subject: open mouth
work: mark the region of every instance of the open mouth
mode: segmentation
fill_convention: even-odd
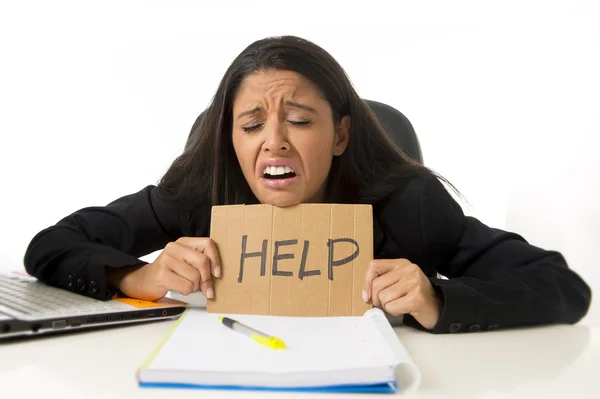
[[[288,166],[266,166],[263,172],[263,177],[271,180],[286,179],[296,177],[296,173]]]

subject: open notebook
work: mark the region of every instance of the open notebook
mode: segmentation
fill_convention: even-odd
[[[219,321],[219,314],[208,313],[203,309],[188,309],[136,373],[140,387],[167,387],[225,389],[261,389],[338,392],[394,392],[409,393],[417,389],[420,382],[420,372],[414,364],[381,310],[371,308],[364,316],[336,317],[292,317],[245,315],[226,315],[265,333],[281,338],[287,346],[285,350],[275,350],[259,344],[247,336],[226,327]]]

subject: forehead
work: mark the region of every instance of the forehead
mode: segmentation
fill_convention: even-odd
[[[245,78],[234,100],[234,107],[246,107],[251,103],[289,99],[301,99],[317,101],[322,98],[317,88],[312,82],[296,72],[274,70],[256,72]]]

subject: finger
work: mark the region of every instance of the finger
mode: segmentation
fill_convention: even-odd
[[[169,242],[159,257],[162,261],[159,263],[163,263],[168,269],[182,277],[188,279],[193,285],[192,292],[198,290],[199,286],[200,276],[198,272],[185,258],[185,253],[188,251],[194,253],[194,251],[178,242]]]
[[[422,292],[420,284],[411,286],[406,283],[396,286],[390,287],[380,293],[380,298],[383,303],[383,307],[385,311],[394,316],[409,314],[413,316],[417,322],[426,329],[430,329],[434,328],[438,321],[442,310],[442,304],[440,300],[427,301]]]
[[[194,292],[194,283],[188,279],[183,277],[168,267],[163,270],[159,276],[160,283],[168,290],[173,290],[183,295],[188,295]]]
[[[381,303],[381,307],[387,311],[391,303],[397,300],[405,297],[411,292],[412,288],[414,288],[402,281],[398,281],[397,283],[387,287],[379,292],[378,295],[379,302]]]
[[[380,259],[370,261],[366,272],[364,281],[363,290],[363,299],[366,303],[372,296],[372,281],[376,278],[382,275],[387,273],[393,269],[401,267],[406,264],[410,264],[411,262],[405,259]]]
[[[202,238],[190,237],[182,237],[177,241],[197,251],[204,253],[208,257],[210,261],[211,273],[216,277],[220,277],[221,271],[221,262],[217,247],[215,243],[211,238],[207,238],[203,237]]]
[[[207,238],[205,244],[203,253],[209,258],[211,267],[212,273],[215,277],[220,277],[221,273],[221,263],[220,258],[217,247],[215,243],[211,238]]]
[[[410,314],[412,311],[412,302],[409,295],[403,295],[386,303],[383,308],[388,313],[393,316],[399,316],[405,314]]]
[[[397,283],[402,277],[401,273],[397,270],[394,270],[379,276],[372,281],[371,288],[372,292],[371,293],[372,302],[374,306],[379,307],[382,305],[379,296],[381,291]]]
[[[184,246],[182,246],[180,253],[184,261],[191,266],[196,269],[199,274],[197,282],[200,289],[207,298],[214,298],[214,291],[209,258],[205,254],[191,248]]]
[[[385,273],[384,269],[385,270],[393,269],[393,263],[388,260],[371,260],[369,263],[365,274],[363,286],[363,299],[366,303],[372,296],[372,283],[374,279]]]
[[[212,282],[210,266],[210,262],[207,256],[178,240],[177,242],[171,242],[165,247],[166,253],[177,261],[183,262],[198,271],[200,275],[196,278],[196,289],[200,289],[204,295],[208,298],[214,297],[214,290]]]
[[[192,292],[196,291],[200,288],[201,274],[197,268],[190,264],[184,259],[180,259],[173,257],[171,257],[168,262],[167,265],[172,272],[185,279],[188,280],[192,283]]]
[[[214,297],[214,293],[213,282],[211,273],[210,262],[209,258],[205,254],[200,254],[203,261],[203,265],[201,268],[200,288],[206,297],[210,299]]]

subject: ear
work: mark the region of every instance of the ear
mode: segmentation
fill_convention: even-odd
[[[337,128],[334,145],[333,156],[340,156],[345,150],[348,144],[350,136],[351,119],[349,115],[345,115],[347,116],[343,116]]]

